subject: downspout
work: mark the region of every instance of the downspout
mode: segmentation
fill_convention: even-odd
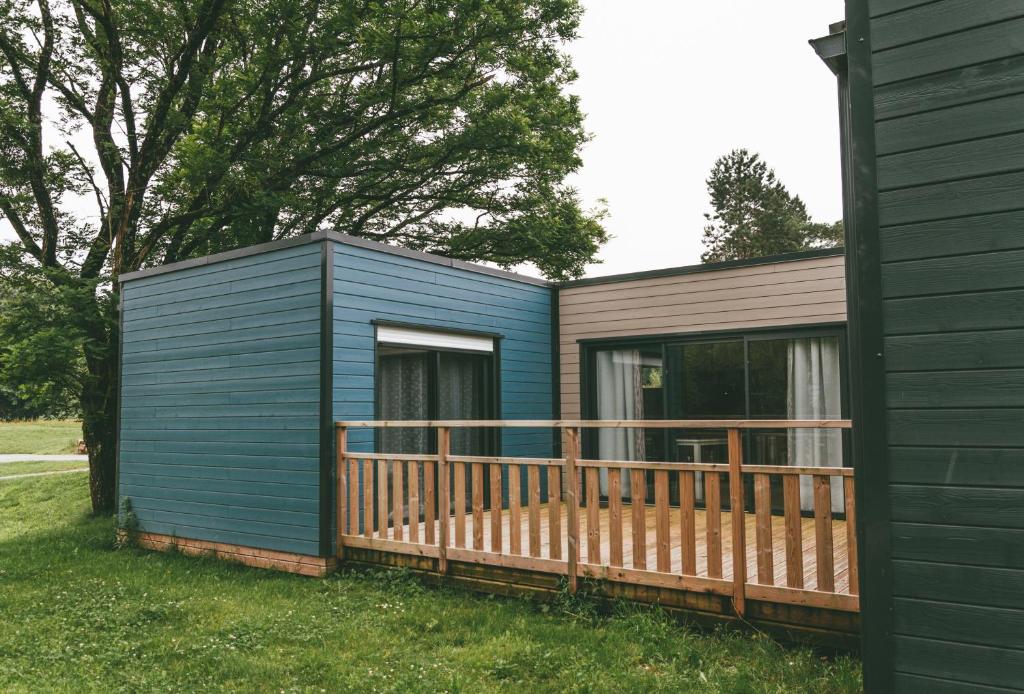
[[[886,442],[882,312],[877,206],[877,185],[869,19],[865,2],[847,2],[847,21],[832,24],[829,35],[809,41],[812,47],[837,78],[843,190],[843,217],[845,233],[849,361],[854,474],[857,510],[857,534],[860,592],[861,649],[865,691],[890,691],[892,687],[892,616],[891,533]]]

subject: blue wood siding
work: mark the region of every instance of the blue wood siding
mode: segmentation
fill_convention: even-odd
[[[321,490],[320,405],[323,243],[328,243],[333,267],[333,344],[330,411],[334,420],[374,418],[375,320],[500,334],[501,418],[552,418],[551,288],[339,242],[325,240],[128,280],[123,285],[122,403],[119,448],[119,494],[130,499],[143,531],[311,555],[321,554],[320,522],[323,502],[333,504],[333,488]],[[546,430],[506,430],[501,441],[504,453],[519,456],[551,456],[553,433]],[[371,430],[351,432],[351,448],[368,451],[373,442]]]
[[[319,554],[319,427],[321,291],[321,244],[308,244],[127,281],[123,286],[123,342],[119,496],[130,498],[142,531],[311,555]]]
[[[500,334],[500,417],[510,419],[548,419],[553,416],[552,383],[551,288],[369,249],[335,243],[333,252],[334,296],[333,412],[335,420],[374,418],[374,320],[393,321],[433,328],[471,330]],[[514,429],[503,431],[502,450],[506,456],[551,456],[554,438],[550,430]],[[349,442],[352,450],[369,450],[372,443],[372,431],[351,431]]]

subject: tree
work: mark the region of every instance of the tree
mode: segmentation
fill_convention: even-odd
[[[799,197],[791,195],[759,155],[743,149],[736,149],[716,161],[707,182],[713,212],[704,215],[708,222],[704,229],[703,241],[706,249],[702,256],[704,263],[758,257],[815,248],[839,246],[843,240],[842,222],[827,224],[812,222],[805,205]]]
[[[0,249],[0,421],[49,417],[80,417],[78,398],[86,372],[82,348],[82,335],[73,327],[72,310],[83,297],[69,296],[66,290],[44,280],[34,268],[25,268],[19,257],[11,255],[11,248]]]
[[[194,0],[0,0],[0,212],[19,240],[19,250],[42,281],[84,300],[72,313],[73,327],[81,336],[87,371],[80,394],[94,510],[112,511],[118,371],[117,276],[132,270],[327,228],[462,259],[490,261],[505,267],[530,260],[551,278],[576,277],[606,239],[601,210],[586,211],[563,179],[580,166],[579,151],[586,138],[578,100],[563,91],[576,76],[560,45],[575,36],[581,12],[577,0],[338,0]]]

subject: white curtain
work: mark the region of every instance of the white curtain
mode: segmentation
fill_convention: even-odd
[[[601,350],[596,353],[597,389],[597,419],[630,420],[643,420],[642,359],[639,350]],[[644,460],[644,433],[642,429],[626,429],[600,428],[598,432],[599,454],[601,458],[615,460]],[[607,470],[600,469],[600,488],[602,494],[607,494]],[[622,493],[624,497],[630,494],[629,475],[621,475]]]
[[[787,417],[791,419],[831,419],[841,417],[841,403],[839,345],[836,337],[802,338],[791,340],[788,349]],[[793,466],[824,467],[842,465],[842,435],[839,429],[790,429],[788,433],[788,463]],[[812,479],[808,476],[800,476],[801,509],[813,511],[813,494]],[[843,511],[842,479],[834,476],[831,481],[832,511]]]

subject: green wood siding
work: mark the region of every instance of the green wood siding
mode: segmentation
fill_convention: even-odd
[[[319,433],[321,270],[321,244],[308,244],[127,281],[123,286],[122,404],[119,449],[119,495],[130,498],[142,531],[312,555],[319,554]]]
[[[1024,3],[1017,0],[847,0],[847,13],[858,225],[855,230],[860,266],[854,295],[877,303],[857,310],[880,327],[882,386],[866,394],[868,407],[884,408],[886,474],[870,476],[859,503],[867,533],[886,532],[887,553],[865,566],[866,681],[869,689],[905,691],[1003,691],[1024,689],[1024,411],[1024,133]],[[871,325],[857,329],[865,338],[865,369],[872,370]],[[887,508],[874,513],[864,495],[886,498]],[[863,284],[878,279],[879,295]],[[878,215],[863,214],[875,203]]]

